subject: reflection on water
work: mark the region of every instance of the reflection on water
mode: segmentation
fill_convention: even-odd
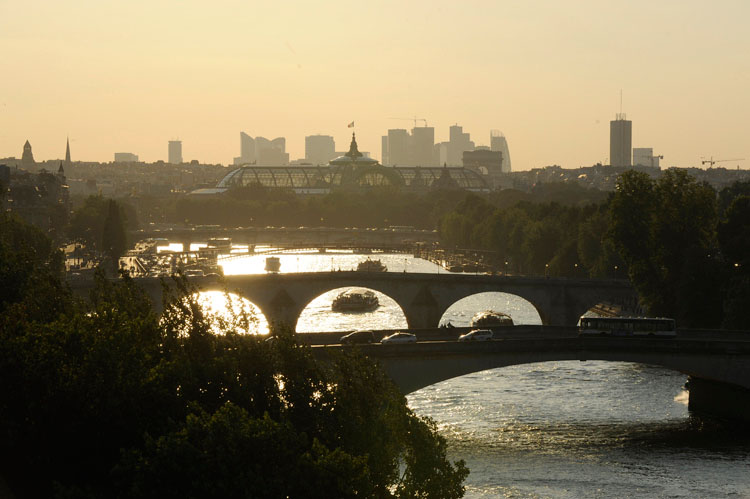
[[[447,438],[452,459],[466,459],[471,472],[467,482],[467,497],[720,497],[733,494],[745,497],[750,489],[750,478],[746,472],[750,459],[750,434],[737,434],[736,429],[690,417],[684,402],[685,375],[656,367],[628,363],[593,361],[588,362],[566,361],[514,366],[471,374],[426,388],[407,396],[411,408],[438,421],[441,433]]]

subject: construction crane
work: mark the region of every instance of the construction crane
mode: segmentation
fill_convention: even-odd
[[[423,118],[419,118],[415,117],[411,118],[404,118],[392,117],[388,119],[401,120],[405,120],[412,121],[414,122],[414,126],[416,129],[417,125],[417,121],[423,121],[424,123],[424,127],[427,127],[427,120]]]
[[[719,160],[713,160],[713,156],[708,160],[702,160],[701,163],[704,164],[710,164],[710,168],[711,166],[712,168],[715,163],[731,161],[742,161],[746,158],[723,159]]]

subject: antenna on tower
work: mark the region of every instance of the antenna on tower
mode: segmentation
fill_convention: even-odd
[[[624,120],[626,119],[626,115],[622,110],[623,105],[622,88],[620,91],[620,111],[616,116],[616,120]]]

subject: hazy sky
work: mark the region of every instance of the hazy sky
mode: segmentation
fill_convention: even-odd
[[[388,118],[418,116],[436,128],[436,141],[448,140],[448,126],[458,122],[478,145],[489,143],[490,129],[501,129],[508,139],[514,171],[555,164],[568,168],[608,161],[609,122],[619,110],[619,94],[623,89],[625,113],[633,122],[633,147],[651,147],[665,158],[662,165],[699,166],[701,157],[748,158],[746,162],[726,162],[716,166],[749,168],[750,68],[750,0],[668,0],[378,1],[319,1],[67,0],[0,0],[0,157],[21,156],[23,143],[30,139],[36,160],[64,157],[65,135],[70,135],[73,160],[112,161],[114,152],[133,152],[146,162],[167,158],[167,140],[182,139],[184,159],[228,164],[239,152],[239,131],[271,138],[285,135],[291,159],[304,156],[304,136],[316,133],[334,135],[339,150],[347,149],[351,130],[345,126],[354,119],[360,148],[380,159],[380,138],[388,128],[411,128],[413,123]]]

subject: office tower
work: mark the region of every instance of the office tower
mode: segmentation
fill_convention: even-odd
[[[182,142],[178,140],[169,141],[168,146],[168,163],[173,164],[182,164]]]
[[[490,149],[493,151],[500,151],[502,154],[502,158],[501,173],[509,173],[512,171],[511,167],[511,163],[507,141],[503,134],[498,130],[492,130],[490,139]]]
[[[662,156],[653,156],[653,148],[633,148],[633,165],[638,166],[642,166],[653,167],[660,168],[659,161]]]
[[[318,135],[305,136],[305,161],[314,165],[324,165],[336,157],[335,144],[334,138],[331,136],[318,134]]]
[[[255,137],[256,163],[260,165],[271,166],[280,166],[289,164],[289,156],[285,150],[285,137],[280,137],[270,140],[263,137]]]
[[[69,142],[69,138],[67,139],[66,140],[66,148],[65,161],[65,165],[66,167],[71,165],[71,158]]]
[[[240,132],[241,149],[240,160],[241,164],[248,163],[252,163],[256,161],[256,147],[255,140],[250,136],[244,132]]]
[[[412,131],[410,154],[411,159],[410,164],[417,166],[434,166],[436,163],[434,157],[434,127],[414,127]]]
[[[386,136],[382,136],[381,139],[381,165],[385,165],[389,164],[388,155],[388,137]]]
[[[138,155],[132,153],[126,152],[121,152],[117,153],[114,153],[114,163],[138,163],[139,159]]]
[[[409,135],[407,130],[403,129],[390,129],[388,132],[388,165],[406,165],[410,163],[409,152]]]
[[[615,120],[610,122],[610,165],[617,167],[627,167],[631,166],[632,130],[632,122],[626,119],[625,113],[618,113]]]
[[[24,167],[32,166],[36,164],[35,163],[32,151],[32,147],[29,141],[27,140],[24,145],[23,150],[21,162]]]
[[[474,144],[470,139],[470,133],[464,133],[462,128],[463,127],[456,125],[450,127],[449,132],[448,155],[447,160],[447,164],[453,166],[460,166],[462,163],[463,151],[472,151],[474,148]]]

